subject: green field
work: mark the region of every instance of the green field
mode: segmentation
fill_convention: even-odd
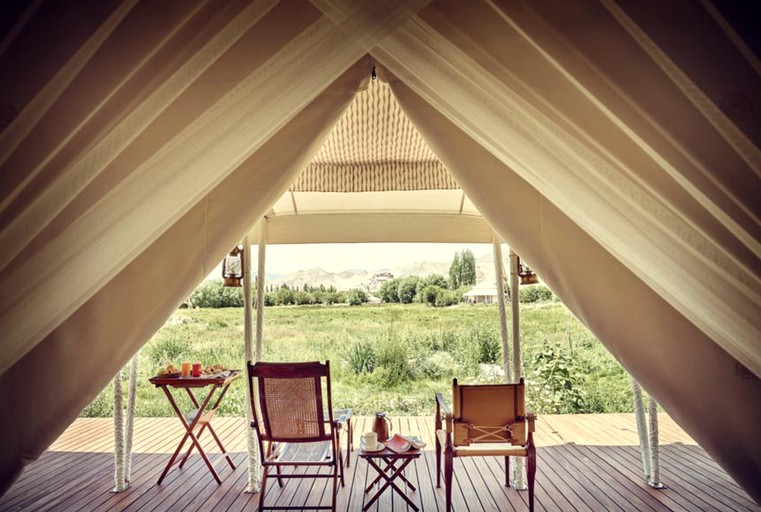
[[[463,382],[497,382],[503,379],[499,372],[502,355],[496,306],[458,306],[446,308],[433,308],[418,304],[403,305],[269,307],[265,309],[264,358],[269,361],[331,360],[334,407],[353,407],[356,415],[380,411],[402,414],[433,414],[435,391],[449,392],[452,376]],[[521,305],[523,371],[527,381],[529,406],[539,413],[625,412],[632,411],[631,387],[627,374],[600,343],[560,302]],[[178,366],[182,360],[200,361],[204,364],[220,363],[232,368],[243,368],[243,311],[240,307],[219,309],[179,309],[141,350],[137,416],[172,416],[170,407],[162,392],[149,384],[148,378],[169,361]],[[243,415],[246,381],[240,378],[231,388],[220,409],[220,415]],[[113,388],[110,384],[81,414],[85,416],[111,416],[113,412]]]

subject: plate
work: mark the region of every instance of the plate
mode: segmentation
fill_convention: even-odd
[[[378,443],[377,448],[374,450],[367,449],[365,445],[362,445],[361,448],[364,451],[368,453],[373,453],[381,451],[385,449],[385,445],[382,443]]]
[[[180,376],[182,374],[179,372],[175,372],[177,373],[169,373],[158,375],[156,376],[159,378],[176,378]]]

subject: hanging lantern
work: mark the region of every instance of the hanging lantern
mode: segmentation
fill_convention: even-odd
[[[227,287],[241,287],[241,281],[243,278],[243,246],[236,246],[231,251],[223,260],[222,273],[224,281],[223,285]]]
[[[520,278],[520,284],[522,285],[537,284],[539,281],[537,274],[532,270],[518,257],[517,258],[518,275]]]

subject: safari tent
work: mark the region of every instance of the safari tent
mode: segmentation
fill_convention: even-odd
[[[453,241],[491,236],[492,230],[513,247],[659,403],[757,501],[761,501],[761,223],[761,69],[757,7],[751,2],[727,1],[534,0],[412,1],[291,0],[47,1],[0,3],[0,386],[0,489],[7,489],[25,465],[40,455],[236,243],[265,217],[269,241]],[[313,159],[357,93],[370,87],[373,71],[435,156],[434,160],[392,137],[393,158],[368,165]],[[451,197],[431,215],[421,214],[435,202],[404,205],[403,190]],[[357,183],[353,198],[333,196],[330,183]],[[395,207],[373,202],[372,196],[390,192],[400,195]],[[327,208],[331,197],[344,205]]]

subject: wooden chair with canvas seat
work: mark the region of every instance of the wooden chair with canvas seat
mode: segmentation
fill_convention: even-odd
[[[344,485],[342,468],[337,438],[338,424],[333,420],[331,394],[329,362],[285,363],[270,363],[260,362],[252,365],[248,362],[249,391],[254,419],[251,426],[257,430],[263,470],[262,486],[259,495],[259,510],[319,509],[335,511],[338,480]],[[268,478],[276,478],[282,487],[285,478],[332,478],[332,501],[330,506],[316,506],[300,504],[292,507],[284,506],[265,506],[264,501]],[[270,475],[271,468],[276,469],[276,474]],[[296,471],[297,468],[306,468],[304,472]],[[283,471],[289,467],[292,471]],[[321,470],[327,467],[330,471]]]
[[[453,412],[448,406],[441,393],[436,393],[436,445],[437,487],[441,487],[441,453],[444,452],[444,474],[447,512],[451,510],[453,463],[454,457],[481,456],[505,456],[505,485],[509,487],[509,456],[528,457],[527,467],[529,506],[530,511],[534,511],[534,481],[536,469],[536,454],[533,438],[535,415],[525,410],[525,386],[522,378],[518,384],[459,385],[457,379],[453,379]]]

